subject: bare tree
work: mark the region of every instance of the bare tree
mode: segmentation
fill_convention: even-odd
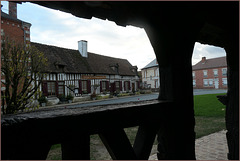
[[[1,55],[1,65],[2,63],[1,71],[4,79],[6,80],[0,82],[5,86],[5,90],[2,96],[5,101],[5,106],[6,110],[6,114],[10,114],[18,112],[20,110],[24,110],[29,102],[29,100],[35,96],[35,97],[44,76],[43,72],[48,60],[43,56],[45,55],[36,49],[36,48],[28,46],[28,47],[22,44],[18,44],[13,41],[8,40],[6,37],[2,44]]]

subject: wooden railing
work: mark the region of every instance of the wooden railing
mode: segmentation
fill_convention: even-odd
[[[2,146],[1,159],[29,159],[33,160],[38,159],[46,159],[49,151],[53,144],[61,144],[62,152],[62,159],[67,159],[90,160],[90,135],[94,134],[98,134],[103,142],[112,158],[120,160],[125,159],[148,159],[152,148],[152,146],[161,122],[161,115],[164,115],[170,107],[172,103],[168,101],[162,101],[154,100],[152,101],[148,101],[120,104],[79,108],[67,108],[61,107],[49,109],[45,109],[29,113],[25,113],[14,115],[9,115],[3,116],[1,120]],[[131,144],[122,128],[132,127],[134,126],[139,126],[133,147]]]

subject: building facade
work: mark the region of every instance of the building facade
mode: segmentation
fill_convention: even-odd
[[[151,89],[155,91],[159,89],[160,84],[159,75],[159,70],[158,63],[156,59],[155,59],[152,61],[143,68],[141,69],[142,75],[142,87],[145,88]]]
[[[109,93],[120,92],[118,93],[126,92],[130,92],[138,90],[140,84],[136,66],[132,66],[126,59],[122,59],[105,56],[93,53],[87,52],[87,41],[78,41],[78,50],[67,49],[54,46],[47,45],[36,43],[31,43],[31,46],[35,46],[38,50],[44,53],[48,60],[48,65],[44,72],[46,76],[42,84],[41,90],[45,96],[50,97],[58,97],[61,95],[65,95],[72,94],[77,97],[88,95],[93,93],[100,94],[105,92]]]
[[[8,38],[10,41],[14,41],[14,42],[26,45],[29,45],[30,43],[30,30],[31,24],[18,19],[17,16],[17,3],[11,2],[9,2],[9,14],[7,14],[1,11],[1,41],[4,41],[4,38]],[[1,82],[5,82],[5,77],[1,71]],[[5,87],[3,83],[1,83],[1,91],[5,91]]]
[[[227,89],[227,68],[226,57],[222,57],[210,59],[206,59],[206,57],[202,57],[202,60],[192,67],[193,83],[193,88],[198,89]]]
[[[18,43],[30,44],[30,30],[31,24],[18,19],[17,18],[17,3],[11,2],[9,2],[9,14],[7,14],[1,11],[1,36],[7,37],[12,40],[16,41]]]

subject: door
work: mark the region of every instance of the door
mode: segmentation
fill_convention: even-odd
[[[218,79],[214,79],[215,89],[218,89],[219,87],[219,83]]]

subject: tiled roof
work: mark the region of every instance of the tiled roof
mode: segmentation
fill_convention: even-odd
[[[202,60],[196,64],[192,66],[192,70],[196,70],[205,69],[211,68],[226,67],[227,65],[226,60],[226,56],[222,57],[214,58],[210,59]]]
[[[75,50],[58,47],[54,46],[46,45],[41,44],[32,42],[31,45],[34,46],[40,51],[44,53],[48,60],[48,66],[45,72],[61,73],[63,72],[68,73],[72,73],[105,74],[117,74],[116,70],[113,70],[112,67],[113,65],[118,64],[119,68],[119,75],[124,75],[135,76],[135,73],[131,70],[134,68],[126,59],[122,59],[105,56],[92,53],[88,52],[88,57],[86,58],[81,56],[81,55],[78,50]],[[64,66],[64,68],[59,68],[59,66]]]
[[[158,66],[158,64],[155,58],[153,61],[152,61],[143,68],[141,69],[144,69]]]

